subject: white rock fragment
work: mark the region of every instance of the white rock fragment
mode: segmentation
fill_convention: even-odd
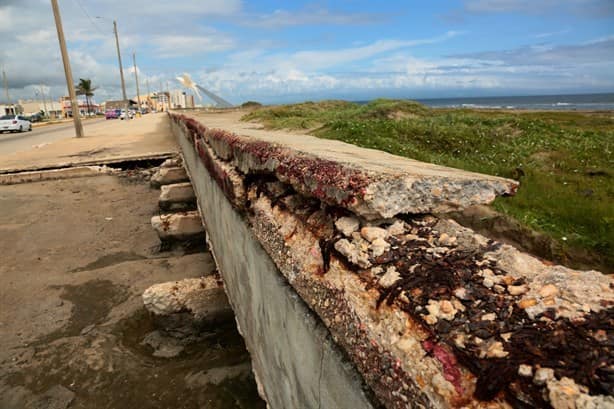
[[[372,242],[376,239],[380,238],[381,239],[385,239],[389,233],[385,229],[378,227],[365,226],[360,230],[361,236],[368,241]]]
[[[388,288],[395,284],[401,277],[399,273],[394,266],[389,266],[391,267],[388,267],[385,274],[379,279],[378,284],[385,288]]]
[[[346,239],[341,239],[336,242],[334,246],[336,250],[347,258],[349,262],[358,266],[364,269],[371,267],[371,263],[366,252],[362,251],[359,245],[357,246],[352,243]]]
[[[384,240],[380,238],[377,238],[372,242],[370,247],[372,252],[373,257],[378,257],[382,255],[387,250],[390,248],[390,244]]]
[[[550,380],[554,379],[554,370],[550,368],[538,368],[535,372],[535,377],[534,375],[533,383],[537,385],[544,385]]]
[[[458,310],[451,301],[447,300],[429,300],[428,304],[426,308],[429,314],[424,317],[428,324],[432,324],[436,323],[440,319],[450,320],[449,321],[453,320]]]
[[[494,313],[490,313],[482,315],[481,320],[484,321],[494,321],[496,318],[496,314]]]
[[[481,345],[479,350],[479,354],[480,358],[503,358],[510,354],[504,350],[503,345],[500,341],[491,341]]]
[[[404,233],[405,231],[405,224],[402,220],[397,220],[391,225],[387,228],[388,235],[393,236],[400,235]]]
[[[347,237],[351,237],[352,233],[358,231],[360,227],[360,223],[357,217],[350,216],[348,217],[341,217],[335,222],[335,226],[343,235]]]
[[[532,366],[525,364],[520,364],[518,370],[518,374],[523,377],[533,377],[533,370]]]

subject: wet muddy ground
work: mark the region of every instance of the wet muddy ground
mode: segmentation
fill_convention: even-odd
[[[170,358],[155,357],[155,342],[176,341],[172,335],[157,327],[143,307],[140,296],[145,288],[155,283],[208,274],[215,268],[209,253],[184,254],[182,250],[160,252],[159,242],[150,225],[150,217],[157,212],[158,191],[152,190],[146,184],[114,175],[0,187],[0,319],[0,408],[257,408],[265,406],[258,396],[243,341],[232,323],[203,330],[181,340],[182,349],[178,356]]]

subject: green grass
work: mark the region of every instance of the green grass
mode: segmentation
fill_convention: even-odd
[[[614,265],[614,155],[614,114],[610,112],[581,113],[577,112],[520,112],[453,109],[431,109],[412,101],[388,100],[377,100],[365,105],[360,105],[343,101],[308,102],[300,104],[261,108],[246,115],[243,120],[256,120],[271,128],[310,129],[319,137],[340,140],[360,146],[378,149],[395,154],[438,164],[499,176],[521,179],[521,187],[515,197],[497,199],[493,206],[499,211],[509,215],[535,230],[542,231],[568,247],[592,251],[608,266]]]

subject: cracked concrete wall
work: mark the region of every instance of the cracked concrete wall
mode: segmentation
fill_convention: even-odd
[[[177,135],[205,224],[211,249],[224,279],[226,292],[235,313],[237,323],[251,355],[253,367],[261,393],[271,408],[340,408],[357,409],[373,407],[362,378],[333,341],[329,332],[319,319],[289,285],[249,228],[245,219],[235,210],[218,185],[210,176],[195,150],[178,126],[172,121],[173,132]]]

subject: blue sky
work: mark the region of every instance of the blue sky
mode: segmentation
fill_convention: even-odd
[[[136,50],[142,89],[156,90],[161,87],[180,88],[175,76],[187,71],[199,83],[235,103],[252,100],[270,103],[329,98],[364,99],[383,96],[412,98],[605,92],[614,92],[614,0],[498,0],[370,1],[356,0],[283,2],[279,1],[203,0],[198,1],[110,0],[60,0],[75,77],[91,78],[99,87],[97,100],[120,96],[118,71],[112,32],[112,20],[117,19],[129,94],[135,92],[131,54]],[[12,96],[30,98],[37,84],[44,84],[50,94],[64,93],[63,74],[50,7],[47,0],[2,0],[0,6],[0,62],[9,76]]]

